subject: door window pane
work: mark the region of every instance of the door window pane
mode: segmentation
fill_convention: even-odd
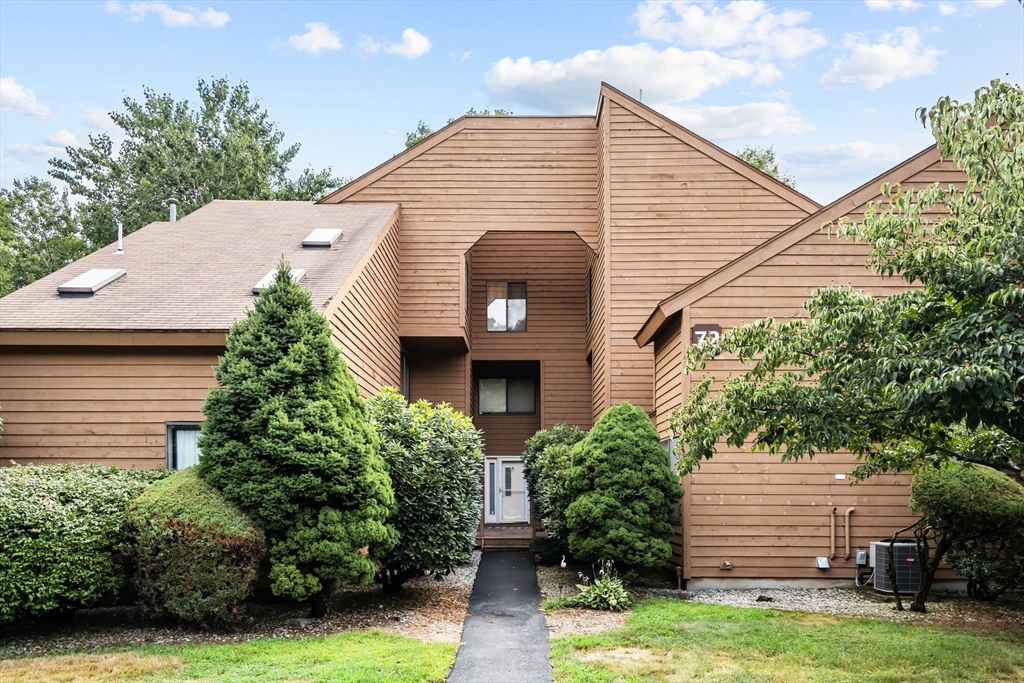
[[[479,384],[480,388],[479,403],[480,401],[480,412],[484,414],[491,413],[507,413],[506,386],[506,379],[481,379]]]
[[[506,331],[507,327],[507,300],[506,283],[487,283],[487,331]]]
[[[535,385],[533,380],[527,379],[512,379],[508,381],[508,412],[513,413],[517,413],[532,414],[536,412],[535,405]]]
[[[525,332],[527,328],[526,325],[527,306],[526,295],[526,283],[508,283],[508,301],[507,330],[513,332]]]

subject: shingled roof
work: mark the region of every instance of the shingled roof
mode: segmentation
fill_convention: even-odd
[[[293,268],[306,270],[301,285],[311,293],[314,305],[322,312],[341,288],[382,230],[392,223],[399,209],[395,203],[349,203],[338,205],[318,205],[305,202],[215,201],[175,222],[153,223],[124,238],[124,255],[115,255],[116,245],[107,246],[27,286],[0,299],[0,330],[99,330],[226,331],[254,301],[252,287],[285,256]],[[125,268],[126,275],[87,298],[66,298],[59,296],[57,286],[93,268]],[[330,249],[303,249],[302,240],[316,228],[343,229],[343,237]]]

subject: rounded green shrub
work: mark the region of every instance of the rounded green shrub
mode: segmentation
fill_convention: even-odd
[[[1000,471],[984,465],[959,462],[950,462],[937,467],[923,467],[916,472],[911,485],[910,507],[922,515],[924,523],[935,531],[938,549],[944,550],[944,560],[955,570],[968,579],[970,592],[977,597],[993,598],[1010,589],[1024,586],[1024,487]]]
[[[584,439],[572,449],[572,465],[566,476],[567,494],[573,498],[566,511],[569,547],[575,558],[586,561],[612,560],[629,575],[638,569],[658,567],[671,558],[670,536],[673,530],[666,520],[672,506],[683,494],[677,476],[671,471],[668,453],[661,447],[658,434],[646,413],[640,408],[625,402],[607,410]]]
[[[92,465],[63,464],[59,465],[0,467],[0,623],[12,622],[23,618],[91,606],[102,599],[116,595],[125,583],[129,538],[126,522],[126,513],[130,503],[147,485],[167,475],[165,470],[126,470]]]
[[[193,467],[178,472],[146,489],[132,504],[127,515],[132,535],[134,568],[133,582],[142,603],[151,613],[209,627],[234,623],[244,614],[244,601],[251,594],[265,548],[263,532],[218,491],[199,478]]]
[[[210,391],[203,407],[205,418],[199,443],[202,453],[198,474],[263,528],[269,546],[271,591],[300,600],[316,597],[311,612],[322,616],[329,608],[331,592],[341,583],[362,584],[372,581],[376,568],[367,548],[394,543],[395,533],[385,524],[395,502],[390,480],[355,381],[332,341],[328,321],[313,308],[309,293],[292,280],[287,262],[281,261],[273,283],[256,298],[254,308],[232,326],[215,375],[220,386]]]
[[[369,402],[371,422],[380,439],[382,455],[388,466],[397,504],[388,520],[398,534],[398,544],[373,548],[373,557],[381,562],[380,578],[385,590],[398,590],[407,579],[426,574],[440,578],[468,559],[473,547],[482,504],[480,476],[481,472],[482,444],[480,435],[469,418],[446,404],[432,406],[424,400],[411,404],[394,388],[386,388]]]
[[[566,474],[570,464],[572,447],[586,436],[586,432],[577,426],[562,423],[553,426],[551,430],[540,430],[526,442],[523,455],[524,471],[531,502],[536,513],[544,522],[548,537],[534,539],[531,543],[531,549],[541,557],[543,562],[551,564],[560,560],[561,556],[569,554],[565,516],[565,512],[572,499],[568,496],[566,486]]]

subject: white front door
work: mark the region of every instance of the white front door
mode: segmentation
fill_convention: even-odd
[[[529,522],[529,503],[523,469],[523,460],[517,457],[488,457],[485,462],[485,478],[484,501],[485,523]]]
[[[522,459],[499,458],[499,478],[500,522],[524,522],[529,520],[529,511]]]

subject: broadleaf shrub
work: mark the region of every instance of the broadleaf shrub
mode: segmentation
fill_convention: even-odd
[[[581,591],[577,594],[568,598],[564,604],[571,607],[582,607],[595,610],[620,611],[631,608],[633,601],[633,596],[626,587],[624,582],[615,569],[612,561],[601,562],[592,582],[588,575],[582,573],[578,574],[584,583],[576,585]]]
[[[676,474],[671,471],[668,453],[661,447],[658,433],[647,414],[640,408],[624,402],[607,410],[584,439],[572,449],[572,465],[567,474],[567,492],[573,499],[566,511],[569,547],[575,558],[585,561],[613,560],[630,576],[639,569],[659,567],[671,557],[670,537],[673,530],[666,520],[672,506],[683,494]]]
[[[0,624],[24,618],[91,606],[103,599],[117,594],[125,584],[129,538],[125,515],[131,501],[150,484],[167,475],[165,470],[126,470],[92,465],[63,464],[59,465],[0,467]]]
[[[373,547],[373,556],[381,562],[380,578],[386,590],[398,590],[407,579],[425,574],[442,577],[467,560],[473,548],[482,503],[480,479],[483,441],[470,418],[443,403],[435,406],[421,400],[410,405],[396,389],[386,388],[369,402],[371,422],[380,440],[382,456],[388,466],[397,504],[387,522],[396,530],[398,539],[394,546]]]
[[[934,564],[943,559],[953,568],[968,579],[970,592],[978,598],[995,598],[1007,590],[1024,587],[1024,487],[1000,471],[984,465],[960,462],[952,462],[939,466],[924,466],[917,471],[912,482],[910,504],[911,508],[922,515],[923,522],[935,532],[936,550]]]
[[[132,504],[128,513],[128,522],[132,533],[134,566],[133,581],[142,603],[151,613],[209,627],[236,623],[244,614],[244,601],[251,594],[265,548],[263,532],[236,507],[200,478],[194,468],[188,468],[150,486]]]
[[[319,617],[329,610],[331,592],[341,583],[366,584],[374,578],[375,564],[368,552],[369,546],[383,547],[394,542],[394,532],[385,524],[395,500],[391,484],[357,386],[332,340],[328,321],[313,308],[310,294],[291,279],[288,264],[282,260],[272,284],[261,292],[247,316],[233,324],[215,374],[220,386],[209,391],[203,408],[205,417],[199,442],[202,453],[198,471],[203,479],[221,491],[265,531],[269,548],[271,590],[276,594],[301,600],[315,598],[310,612]]]
[[[566,486],[566,475],[571,462],[571,448],[586,436],[586,432],[578,427],[562,423],[556,425],[550,430],[540,430],[526,442],[523,455],[524,471],[531,502],[537,514],[544,522],[548,538],[536,538],[531,543],[531,549],[540,556],[543,562],[550,564],[560,561],[561,556],[569,554],[568,539],[565,518],[566,509],[572,501]]]

